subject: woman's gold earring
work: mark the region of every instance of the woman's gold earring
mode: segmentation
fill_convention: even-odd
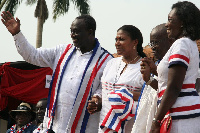
[[[135,46],[133,46],[133,49],[135,49]]]

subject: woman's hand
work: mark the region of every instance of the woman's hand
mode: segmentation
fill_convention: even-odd
[[[1,22],[2,20],[2,22],[6,27],[8,30],[13,36],[20,32],[20,21],[17,17],[16,20],[14,18],[11,13],[7,11],[8,12],[3,11],[1,15],[2,17]]]
[[[153,121],[152,124],[151,128],[150,133],[160,133],[160,123]]]
[[[87,108],[89,113],[92,114],[101,110],[102,106],[102,99],[98,96],[93,96],[91,100],[88,101],[88,107]]]

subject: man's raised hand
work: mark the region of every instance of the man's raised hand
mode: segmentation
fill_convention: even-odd
[[[8,30],[13,36],[20,32],[20,20],[18,18],[14,19],[13,15],[8,11],[5,12],[4,10],[1,15],[2,17],[1,22],[2,20],[2,22],[6,27]]]

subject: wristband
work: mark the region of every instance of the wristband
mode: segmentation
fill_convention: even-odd
[[[157,123],[161,124],[161,121],[159,120],[155,120],[157,119],[153,118],[153,121]]]

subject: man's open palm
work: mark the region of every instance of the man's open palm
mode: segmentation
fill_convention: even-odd
[[[7,11],[8,12],[3,11],[1,15],[2,17],[2,19],[1,20],[8,30],[12,35],[15,35],[20,32],[20,21],[17,17],[16,20],[14,18],[11,13]]]

